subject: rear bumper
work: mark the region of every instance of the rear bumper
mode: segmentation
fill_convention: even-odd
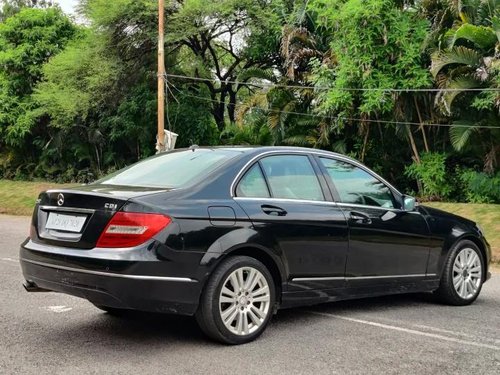
[[[21,247],[20,256],[20,262],[25,281],[24,285],[27,291],[51,291],[69,294],[86,299],[95,304],[110,307],[146,311],[187,315],[193,315],[198,307],[199,296],[201,292],[200,282],[194,278],[185,276],[172,276],[158,275],[156,271],[152,276],[145,271],[152,268],[152,261],[118,261],[108,262],[102,259],[91,262],[87,258],[84,268],[82,259],[60,255],[54,258],[53,253],[44,253],[30,249],[25,242]],[[156,269],[164,263],[167,269],[169,262],[156,261]]]

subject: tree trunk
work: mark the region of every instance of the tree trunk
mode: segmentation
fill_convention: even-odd
[[[419,164],[421,163],[420,157],[418,151],[410,126],[407,127],[408,131],[408,135],[410,142],[411,147],[414,155],[413,158],[416,163]],[[417,179],[417,184],[418,190],[420,194],[423,192],[421,181]]]
[[[412,133],[411,129],[408,125],[408,135],[411,147],[414,155],[413,157],[416,163],[418,164],[422,163],[421,162],[417,147],[416,146],[415,140]]]
[[[236,101],[237,93],[231,89],[228,91],[229,95],[229,102],[227,106],[228,114],[231,124],[234,124],[236,121],[235,110],[236,112]]]
[[[213,101],[212,109],[212,113],[217,126],[219,130],[219,131],[223,131],[225,126],[224,118],[225,110],[225,93],[224,91],[220,93],[220,97],[219,100],[214,92],[211,96]]]
[[[98,174],[99,175],[101,175],[101,164],[99,152],[98,146],[95,144],[94,143],[94,147],[96,155],[96,163]]]
[[[361,162],[364,162],[364,159],[366,151],[366,147],[367,145],[370,128],[367,124],[366,128],[366,132],[364,138],[362,150],[361,157]]]
[[[419,120],[420,126],[420,131],[421,129],[424,145],[425,151],[428,152],[429,152],[429,148],[425,131],[424,126],[421,115],[417,100],[415,96],[413,97],[415,106]]]

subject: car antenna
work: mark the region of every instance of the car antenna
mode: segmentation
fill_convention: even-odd
[[[194,152],[198,147],[199,149],[199,146],[195,144],[191,145],[189,148],[189,150],[192,150]]]

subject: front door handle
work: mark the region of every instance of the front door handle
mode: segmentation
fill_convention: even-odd
[[[350,214],[350,219],[358,223],[367,224],[371,224],[372,221],[368,215],[359,212],[353,211],[351,211]]]
[[[276,216],[286,216],[287,212],[287,211],[279,207],[270,205],[262,205],[261,207],[263,212],[267,214],[267,215]]]

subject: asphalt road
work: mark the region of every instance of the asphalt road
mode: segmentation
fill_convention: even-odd
[[[133,314],[124,318],[116,318],[100,311],[84,300],[56,293],[26,293],[21,286],[22,278],[18,261],[18,245],[27,236],[29,218],[0,216],[0,374],[67,374],[82,373],[151,374],[298,374],[467,374],[500,374],[500,274],[495,274],[484,287],[481,295],[474,305],[460,308],[436,304],[426,295],[395,296],[329,304],[312,307],[281,311],[274,317],[266,332],[255,342],[241,346],[225,346],[207,341],[191,318],[145,314]]]

